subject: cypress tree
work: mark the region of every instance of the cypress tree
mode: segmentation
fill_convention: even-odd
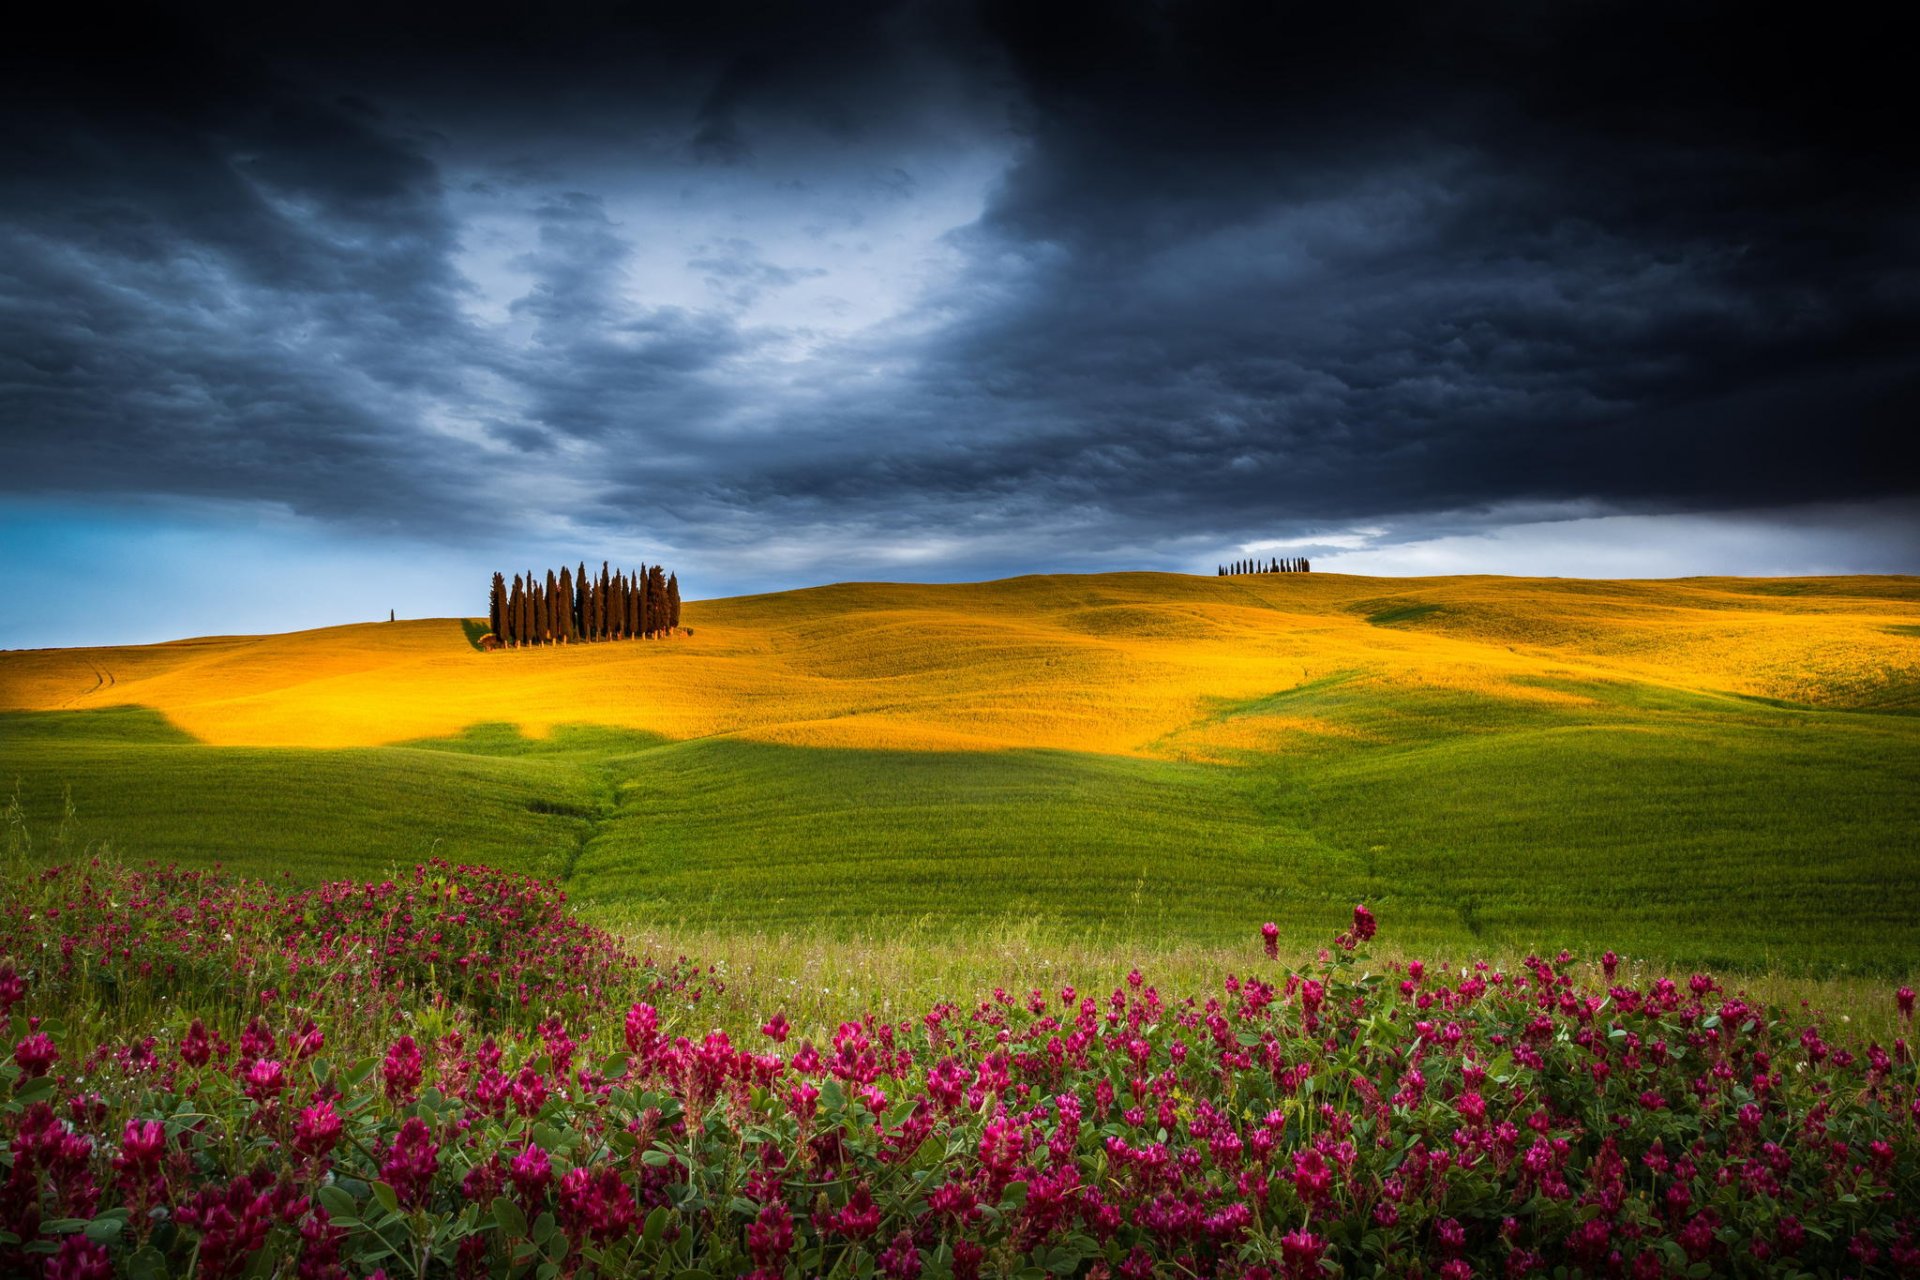
[[[650,607],[646,592],[643,590],[637,593],[636,604],[636,635],[643,637],[650,637],[659,624]],[[636,581],[643,584],[649,579],[650,569],[643,560],[637,573]]]
[[[503,575],[497,571],[492,576],[489,594],[489,629],[497,639],[501,639],[502,616],[505,606],[505,591]]]
[[[558,643],[563,635],[558,606],[559,599],[557,579],[550,568],[546,573],[546,580],[543,598],[543,626],[548,643]]]
[[[678,629],[680,622],[681,605],[680,592],[677,581],[677,575],[670,574],[667,581],[666,592],[666,629],[670,632]]]
[[[517,646],[520,632],[519,622],[523,588],[520,576],[516,574],[512,586],[507,608],[506,629],[503,639],[510,645]]]
[[[588,596],[588,587],[584,562],[580,562],[573,579],[575,596],[572,605],[574,616],[573,633],[576,639],[589,639],[587,621],[586,604]]]
[[[598,597],[596,604],[596,632],[599,639],[608,639],[608,618],[611,590],[611,579],[607,562],[603,560],[603,565],[600,573]]]
[[[649,609],[655,620],[664,620],[667,614],[667,606],[664,571],[659,564],[651,567],[646,585]]]
[[[574,637],[573,595],[571,573],[567,567],[562,566],[558,578],[561,638],[571,641]]]

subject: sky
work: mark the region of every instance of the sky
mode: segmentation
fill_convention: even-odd
[[[511,16],[375,5],[67,8],[38,42],[10,41],[0,69],[0,562],[12,599],[72,605],[0,610],[0,647],[126,642],[482,611],[489,572],[606,559],[676,568],[690,599],[862,579],[961,581],[1036,572],[1212,571],[1235,556],[1309,555],[1317,571],[1635,576],[1920,572],[1920,136],[1907,127],[1903,33],[1862,15],[1768,23],[1733,5],[820,2],[772,9],[720,0],[691,6],[527,5]]]

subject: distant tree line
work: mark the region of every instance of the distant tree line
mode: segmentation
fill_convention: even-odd
[[[1256,559],[1238,560],[1218,567],[1217,576],[1275,573],[1310,572],[1310,561],[1304,557],[1274,558],[1266,562]]]
[[[680,627],[681,599],[676,575],[665,573],[661,566],[642,566],[638,572],[612,571],[605,561],[596,579],[582,562],[576,570],[546,571],[544,583],[532,572],[516,574],[509,585],[499,571],[492,576],[488,619],[497,644],[511,647],[662,636]]]

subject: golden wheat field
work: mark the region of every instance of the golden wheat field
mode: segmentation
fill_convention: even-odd
[[[690,602],[683,617],[692,634],[660,640],[481,653],[455,620],[397,621],[266,636],[208,638],[137,647],[15,652],[0,655],[0,710],[74,710],[132,704],[156,710],[207,744],[346,747],[446,736],[478,723],[511,723],[535,738],[559,724],[596,723],[687,739],[724,736],[794,745],[956,751],[1034,748],[1186,759],[1357,731],[1350,726],[1292,714],[1213,716],[1211,710],[1343,673],[1391,687],[1452,689],[1503,701],[1580,701],[1579,684],[1607,679],[1832,707],[1920,708],[1920,579],[1901,577],[1765,580],[1599,581],[1478,577],[1387,579],[1321,573],[1220,578],[1141,574],[1030,577],[962,585],[845,584],[773,595]]]

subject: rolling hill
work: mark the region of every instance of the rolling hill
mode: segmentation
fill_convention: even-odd
[[[1310,938],[1356,897],[1389,903],[1404,937],[1526,946],[1628,945],[1679,962],[1907,971],[1920,964],[1920,715],[1920,578],[1635,581],[1121,574],[954,585],[852,584],[686,605],[691,636],[482,654],[462,620],[413,621],[138,647],[0,653],[0,779],[18,791],[13,843],[109,841],[123,852],[316,877],[369,872],[428,853],[544,870],[606,915],[782,930],[968,929],[1008,918],[1093,937],[1202,940],[1241,935],[1259,917]]]

